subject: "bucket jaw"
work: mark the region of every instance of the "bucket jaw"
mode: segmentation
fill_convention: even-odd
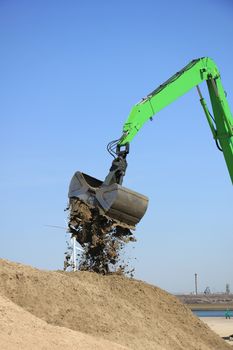
[[[105,216],[114,221],[115,224],[130,229],[135,229],[135,225],[138,224],[145,213],[148,205],[148,199],[147,197],[136,192],[128,189],[116,183],[106,185],[106,182],[103,182],[95,178],[81,172],[77,171],[74,175],[70,183],[69,192],[68,197],[69,195],[70,200],[77,198],[92,208],[98,208],[100,214]]]
[[[135,229],[135,225],[139,223],[146,211],[148,204],[148,198],[145,196],[122,186],[123,178],[125,174],[127,166],[126,158],[129,152],[129,143],[122,146],[119,143],[121,139],[108,143],[107,149],[114,158],[109,172],[104,181],[101,181],[84,173],[77,171],[72,178],[69,189],[70,207],[71,213],[72,215],[72,203],[75,198],[89,206],[89,208],[97,208],[100,215],[104,216],[112,220],[114,225],[129,229]]]

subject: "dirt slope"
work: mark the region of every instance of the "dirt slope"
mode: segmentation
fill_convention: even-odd
[[[77,336],[86,341],[87,347],[81,349],[98,349],[107,345],[101,343],[103,339],[122,345],[130,349],[177,350],[220,350],[232,349],[197,318],[193,316],[190,310],[180,303],[177,299],[156,287],[134,280],[115,275],[103,276],[88,272],[80,272],[72,273],[40,271],[23,265],[0,260],[0,295],[8,298],[23,309],[18,308],[16,313],[33,317],[29,313],[25,313],[25,309],[38,318],[33,318],[35,323],[29,321],[25,327],[25,336],[38,330],[38,346],[32,348],[40,349],[39,345],[42,329],[44,330],[43,340],[56,338],[58,343],[44,348],[45,349],[59,349],[58,345],[60,341],[65,341],[69,338]],[[51,325],[65,327],[85,334],[89,337],[84,339],[84,335],[76,332],[67,333],[67,339],[64,332],[72,332],[67,329],[50,326],[38,319],[42,319]],[[96,345],[88,348],[89,342],[96,341]],[[114,344],[107,347],[111,349],[117,349]],[[5,318],[1,317],[1,329]],[[20,348],[9,348],[0,346],[3,349],[16,349]]]
[[[116,350],[127,350],[127,348],[105,340],[97,339],[89,335],[79,332],[70,330],[66,328],[49,325],[46,322],[39,319],[4,297],[0,296],[0,349],[5,350],[19,349],[28,350],[36,349],[41,350],[50,349],[65,350],[63,349],[80,350],[88,350],[92,349],[101,350],[107,350],[111,349]]]

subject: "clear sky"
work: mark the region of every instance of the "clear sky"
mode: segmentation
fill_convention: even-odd
[[[111,160],[106,150],[106,143],[121,136],[122,126],[132,106],[194,58],[208,56],[214,59],[219,67],[229,103],[233,110],[233,3],[229,0],[165,1],[147,0],[88,1],[0,0],[1,78],[0,94],[1,138],[1,165],[0,180],[1,204],[0,257],[47,269],[62,269],[65,246],[65,232],[44,225],[64,225],[69,180],[77,169],[101,179],[106,176]],[[128,170],[124,185],[148,196],[150,200],[148,211],[138,227],[136,234],[138,241],[133,252],[135,257],[136,277],[159,286],[171,292],[190,292],[194,290],[194,272],[198,273],[200,292],[208,285],[212,291],[224,291],[226,283],[230,283],[233,292],[233,219],[232,186],[222,154],[217,150],[198,100],[197,93],[194,89],[155,116],[153,122],[148,122],[132,142]],[[201,89],[207,95],[204,84]]]

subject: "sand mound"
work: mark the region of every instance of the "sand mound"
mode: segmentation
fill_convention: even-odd
[[[64,348],[64,344],[78,348],[79,341],[83,341],[86,347],[81,345],[80,349],[118,349],[117,343],[130,349],[187,350],[222,350],[231,348],[197,318],[192,315],[191,311],[179,302],[176,298],[161,290],[145,283],[120,276],[112,275],[103,276],[88,272],[77,272],[73,273],[40,271],[23,265],[0,260],[0,295],[9,298],[13,303],[3,299],[3,308],[0,303],[0,329],[5,335],[0,342],[0,349],[20,349],[20,347],[7,347],[3,339],[9,339],[11,330],[16,329],[18,333],[24,334],[24,339],[35,343],[29,348],[38,349],[42,348],[41,341],[48,342],[44,349],[55,349]],[[107,345],[106,341],[110,341],[116,344]],[[9,316],[7,303],[9,303]],[[24,345],[21,349],[27,349]]]
[[[15,304],[5,297],[0,296],[0,348],[3,350],[21,349],[26,350],[39,349],[43,350],[48,349],[55,349],[59,350],[70,349],[91,350],[89,349],[104,350],[112,349],[117,350],[127,350],[127,348],[108,341],[97,339],[89,335],[79,332],[70,330],[66,328],[49,325],[46,322],[39,319]]]

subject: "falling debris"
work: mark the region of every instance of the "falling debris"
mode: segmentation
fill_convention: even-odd
[[[134,269],[129,268],[129,262],[122,259],[122,251],[126,244],[130,242],[135,242],[136,240],[132,232],[127,228],[121,226],[113,220],[103,215],[101,215],[98,208],[89,206],[78,198],[70,198],[70,204],[69,229],[72,235],[82,247],[84,251],[81,254],[78,268],[81,270],[97,272],[101,274],[118,273],[133,276]]]

